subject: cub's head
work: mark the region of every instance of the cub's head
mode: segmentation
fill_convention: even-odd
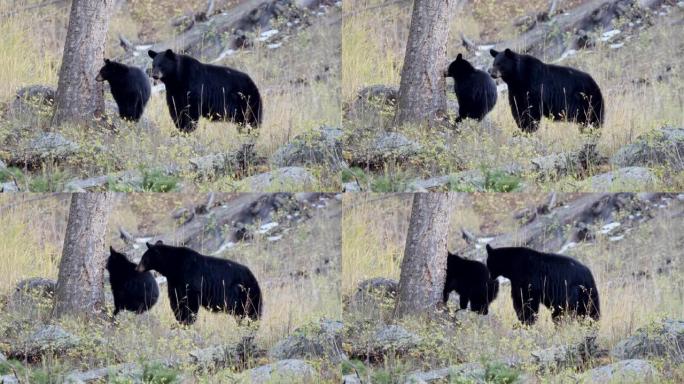
[[[502,255],[498,250],[493,248],[487,243],[486,250],[488,255],[486,263],[488,270],[489,270],[491,279],[495,279],[499,276],[504,276],[507,270],[506,267],[506,255]]]
[[[163,80],[174,75],[177,69],[177,62],[179,57],[170,48],[163,52],[156,52],[152,50],[148,50],[148,54],[153,60],[151,75],[155,80]]]
[[[444,74],[445,77],[450,77],[456,79],[467,74],[471,73],[474,69],[474,67],[468,61],[463,58],[462,54],[459,53],[456,59],[449,66],[447,70]]]
[[[123,265],[129,264],[129,260],[124,254],[117,252],[114,248],[110,246],[110,255],[107,261],[106,268],[110,273]]]
[[[104,59],[104,66],[100,70],[95,80],[100,82],[104,81],[108,81],[116,79],[120,77],[126,73],[128,69],[125,65],[112,61],[108,59]]]
[[[509,77],[514,76],[517,71],[519,61],[521,56],[507,48],[503,52],[492,49],[491,48],[490,53],[494,60],[492,67],[489,72],[493,78],[504,78],[504,80]]]

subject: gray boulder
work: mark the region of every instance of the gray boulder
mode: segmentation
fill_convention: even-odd
[[[248,177],[242,180],[243,189],[253,192],[266,192],[295,190],[307,190],[313,187],[315,179],[311,173],[304,168],[300,167],[283,167],[267,172]]]
[[[13,345],[8,353],[9,357],[20,358],[30,360],[38,360],[43,353],[63,353],[71,349],[80,345],[80,339],[56,325],[42,325],[32,332],[21,345]]]
[[[356,291],[349,301],[347,309],[350,310],[366,312],[365,309],[373,309],[389,303],[393,303],[398,290],[398,281],[379,277],[362,281],[357,287]]]
[[[366,124],[379,125],[384,125],[384,121],[391,119],[394,113],[398,96],[398,87],[394,87],[383,85],[374,85],[361,89],[354,100],[349,106],[345,108],[345,119],[350,120],[363,120]]]
[[[598,353],[598,348],[595,335],[585,338],[582,342],[575,345],[560,345],[534,351],[531,353],[533,362],[538,365],[543,370],[553,370],[580,366]]]
[[[250,384],[270,383],[314,383],[316,374],[314,368],[304,360],[292,359],[278,361],[274,363],[254,368],[243,372],[243,375]]]
[[[611,364],[595,368],[585,372],[581,377],[580,382],[585,383],[598,384],[605,383],[638,384],[656,382],[658,375],[656,370],[652,364],[645,360],[638,360],[624,360]]]
[[[47,160],[54,161],[62,161],[78,153],[80,149],[79,145],[67,139],[59,133],[51,132],[40,132],[34,137],[22,145],[19,149],[14,151],[11,156],[10,163],[30,167],[35,166]]]
[[[619,359],[633,359],[653,357],[664,357],[672,360],[678,363],[684,363],[684,321],[666,319],[654,324],[637,329],[635,334],[619,342],[611,351],[612,356]]]
[[[326,358],[336,363],[347,359],[342,349],[342,335],[344,326],[341,321],[326,319],[321,319],[319,322],[306,325],[297,329],[289,336],[277,343],[268,353],[271,358],[278,359],[294,359],[299,358],[303,359],[322,358]]]
[[[401,354],[405,353],[414,348],[422,341],[420,337],[413,333],[398,325],[383,325],[378,327],[369,340],[368,350],[375,356],[382,355],[390,351]]]
[[[476,384],[485,383],[485,367],[478,363],[466,363],[440,369],[423,372],[417,372],[408,375],[405,382],[407,384],[437,383],[446,382],[464,382]]]
[[[16,309],[23,308],[34,307],[42,303],[51,302],[56,288],[56,281],[49,279],[37,277],[25,279],[20,281],[16,286],[10,297],[8,304],[8,308]]]
[[[54,88],[43,85],[31,85],[18,89],[15,99],[11,101],[9,113],[14,116],[19,116],[23,114],[35,114],[37,108],[51,108],[54,102],[56,92]]]
[[[675,171],[680,171],[684,170],[684,128],[665,127],[640,135],[635,142],[623,147],[614,154],[610,160],[612,164],[618,167],[637,166],[651,166],[664,165],[670,167]]]
[[[324,126],[310,132],[303,134],[297,136],[288,143],[278,149],[271,158],[271,163],[279,167],[292,166],[325,165],[334,170],[348,167],[342,157],[342,140],[343,132],[340,128]]]
[[[642,189],[651,187],[656,183],[657,179],[653,172],[646,168],[640,167],[625,167],[609,172],[597,175],[586,180],[591,191],[597,192],[620,191],[626,191]]]
[[[350,155],[350,164],[373,168],[379,168],[388,162],[404,162],[416,155],[423,149],[418,143],[411,140],[401,133],[381,131],[376,132],[370,131],[358,131],[358,130],[348,135],[345,145],[345,149]]]

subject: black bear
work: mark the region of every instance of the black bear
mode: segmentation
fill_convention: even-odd
[[[464,259],[456,254],[448,253],[445,285],[443,292],[443,300],[445,304],[448,301],[449,295],[452,291],[456,291],[459,295],[460,309],[466,309],[470,301],[470,310],[484,315],[488,314],[489,304],[496,298],[499,288],[499,282],[495,279],[491,279],[489,271],[483,263],[477,261]]]
[[[117,252],[110,246],[110,255],[108,259],[106,267],[109,273],[109,278],[114,300],[115,309],[112,315],[116,316],[121,310],[127,310],[135,312],[139,314],[144,312],[153,306],[157,302],[159,295],[159,289],[156,280],[150,272],[140,272],[136,271],[136,264],[130,261],[124,254]]]
[[[525,132],[533,132],[537,130],[541,117],[545,116],[554,120],[565,120],[577,122],[585,126],[599,127],[603,124],[604,102],[599,86],[589,74],[573,68],[547,64],[530,55],[518,54],[508,49],[502,52],[493,49],[489,52],[494,58],[493,66],[490,72],[492,77],[501,77],[508,87],[508,97],[513,116],[519,128]]]
[[[142,115],[145,107],[150,97],[151,91],[150,81],[144,72],[139,68],[125,65],[105,58],[105,64],[100,70],[96,79],[98,81],[106,81],[109,83],[112,95],[118,107],[120,117],[125,120],[138,121]]]
[[[195,322],[200,305],[213,312],[226,312],[236,316],[240,320],[247,317],[253,320],[259,319],[261,315],[261,292],[256,279],[252,273],[247,267],[233,261],[202,255],[189,248],[171,246],[158,242],[154,245],[147,243],[148,250],[144,254],[137,268],[140,272],[153,269],[167,278],[168,291],[171,307],[178,322],[187,325]]]
[[[234,122],[241,126],[248,125],[256,127],[261,123],[262,103],[260,95],[256,85],[247,74],[227,67],[205,64],[189,56],[175,53],[170,49],[163,52],[156,52],[151,50],[147,53],[153,59],[152,76],[155,80],[160,80],[165,84],[167,104],[172,118],[177,128],[184,132],[192,132],[195,128],[201,115],[213,121],[218,120],[226,120]]]
[[[450,77],[454,79],[454,89],[459,105],[459,115],[456,121],[457,123],[465,118],[469,118],[481,121],[494,107],[497,100],[497,87],[491,76],[484,72],[473,67],[471,63],[462,58],[462,54],[458,54],[456,60],[451,63],[445,73],[445,77]]]
[[[540,252],[524,247],[505,247],[494,249],[488,244],[486,248],[488,254],[487,265],[492,277],[503,276],[511,281],[513,305],[519,320],[525,324],[534,324],[541,303],[551,310],[554,322],[560,321],[564,316],[579,317],[589,317],[597,321],[600,316],[599,294],[591,272],[586,266],[574,259],[561,255]]]

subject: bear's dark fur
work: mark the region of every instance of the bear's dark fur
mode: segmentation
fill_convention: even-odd
[[[574,259],[560,255],[540,252],[524,247],[493,248],[489,245],[485,246],[488,254],[487,265],[492,277],[503,276],[511,281],[513,305],[519,319],[523,324],[534,324],[541,303],[551,310],[554,322],[558,322],[563,316],[580,317],[590,317],[595,320],[599,320],[600,314],[599,294],[592,273],[586,266]]]
[[[121,310],[127,310],[135,312],[139,314],[146,311],[156,304],[159,296],[159,289],[156,280],[150,272],[136,272],[136,263],[130,262],[125,255],[117,252],[110,246],[110,255],[108,259],[106,267],[109,273],[109,278],[114,300],[115,309],[112,315],[116,316]]]
[[[490,273],[486,266],[482,263],[477,261],[464,259],[456,254],[448,253],[446,277],[443,295],[444,304],[448,301],[450,292],[455,291],[458,293],[460,302],[460,309],[466,309],[470,301],[470,310],[484,315],[488,314],[489,304],[497,297],[499,286],[498,281],[490,278]]]
[[[241,320],[245,317],[255,320],[261,317],[261,294],[259,286],[255,277],[247,267],[233,261],[202,255],[188,248],[171,246],[158,242],[154,245],[147,243],[148,249],[143,256],[137,268],[138,271],[155,270],[167,278],[168,293],[172,309],[177,320],[183,324],[191,324],[195,322],[200,305],[211,311],[229,313]]]
[[[118,107],[120,117],[125,120],[138,121],[142,115],[151,93],[151,87],[149,79],[140,68],[129,66],[105,59],[105,64],[100,70],[96,80],[99,81],[106,81],[109,83],[112,95]]]
[[[537,130],[542,115],[555,120],[564,120],[573,121],[586,126],[600,127],[604,120],[604,101],[599,86],[589,74],[569,67],[547,64],[530,55],[518,54],[508,49],[502,52],[491,49],[490,54],[495,58],[491,72],[492,77],[501,77],[508,87],[508,97],[513,116],[519,128],[525,132],[533,132]]]
[[[494,107],[497,100],[497,87],[490,75],[483,71],[477,69],[469,62],[462,58],[462,54],[458,54],[457,58],[449,66],[444,76],[454,78],[454,91],[458,100],[459,106],[459,115],[456,122],[469,118],[481,121]]]
[[[166,98],[171,117],[177,128],[184,132],[190,132],[195,129],[200,116],[213,120],[225,120],[234,122],[242,126],[247,125],[256,127],[261,123],[262,113],[262,101],[256,85],[247,74],[227,67],[205,64],[189,56],[175,53],[169,49],[164,52],[155,52],[151,50],[147,53],[153,60],[152,77],[163,82],[166,88]]]

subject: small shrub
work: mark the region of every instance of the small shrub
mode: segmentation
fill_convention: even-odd
[[[165,174],[162,170],[155,170],[153,171],[144,171],[142,187],[145,192],[169,192],[174,191],[178,189],[178,184],[179,180],[177,177]]]
[[[0,183],[8,182],[14,180],[20,181],[24,179],[23,173],[20,168],[12,167],[0,169]]]
[[[166,367],[161,364],[153,364],[144,366],[142,381],[146,384],[171,384],[180,382],[178,371]]]
[[[520,375],[518,371],[514,369],[509,367],[502,363],[492,363],[486,364],[485,375],[485,380],[487,383],[498,384],[511,384],[517,381]]]
[[[485,170],[485,189],[490,192],[512,192],[520,189],[521,185],[521,180],[519,177],[508,174],[503,171],[497,170],[498,171]]]

